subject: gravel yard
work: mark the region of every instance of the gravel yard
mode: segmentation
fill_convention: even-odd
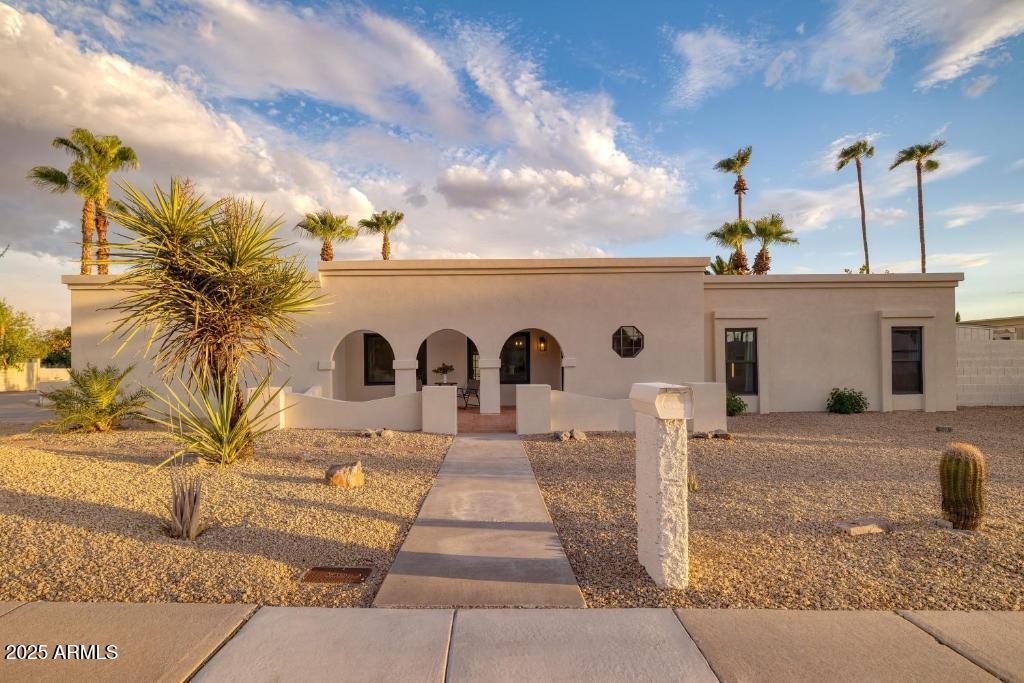
[[[636,560],[633,439],[631,434],[592,434],[587,442],[561,442],[537,437],[524,442],[546,502],[585,597],[590,607],[649,607],[662,606],[827,609],[1024,609],[1024,408],[971,408],[952,413],[871,413],[847,416],[820,413],[753,415],[728,420],[736,440],[690,440],[690,466],[701,487],[690,499],[690,588],[684,591],[657,589]],[[940,449],[953,440],[976,444],[987,456],[988,515],[980,532],[961,532],[936,528],[930,521],[940,516],[937,471]],[[835,520],[877,515],[896,524],[893,533],[848,537],[832,527]],[[937,425],[953,426],[953,433],[936,433]]]
[[[212,526],[194,542],[171,539],[166,533],[170,467],[149,474],[149,469],[172,452],[170,441],[159,431],[141,428],[91,435],[28,434],[23,426],[0,425],[0,562],[3,567],[0,600],[250,603],[307,606],[368,606],[407,533],[451,443],[450,437],[398,432],[392,440],[362,438],[355,433],[326,430],[291,430],[267,434],[259,443],[256,458],[227,466],[189,465],[205,475],[203,511]],[[313,565],[374,567],[369,580],[358,585],[299,584],[300,576]],[[366,486],[356,489],[333,488],[322,484],[327,465],[362,459],[366,473]]]

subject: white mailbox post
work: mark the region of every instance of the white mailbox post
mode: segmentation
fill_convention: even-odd
[[[632,386],[630,397],[635,417],[636,457],[636,501],[638,528],[638,555],[641,564],[659,587],[684,588],[688,585],[688,551],[687,420],[693,416],[692,392],[689,387],[662,383],[637,383]]]

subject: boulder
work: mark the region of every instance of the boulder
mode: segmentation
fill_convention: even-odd
[[[379,437],[385,440],[390,440],[394,439],[396,435],[395,432],[389,429],[383,429],[378,432]]]
[[[571,438],[574,440],[583,441],[587,441],[588,437],[584,431],[577,429],[573,429],[571,432]]]
[[[361,435],[365,438],[375,438],[379,435],[379,431],[371,428],[367,428],[361,431]]]
[[[570,440],[571,436],[570,432],[566,431],[558,435],[558,439],[563,442],[566,442]]]
[[[353,463],[343,464],[336,464],[329,467],[325,474],[325,485],[348,488],[360,487],[364,485],[364,475],[361,461],[357,461]]]

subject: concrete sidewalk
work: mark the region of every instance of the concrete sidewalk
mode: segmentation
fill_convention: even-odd
[[[435,483],[375,599],[375,607],[585,607],[585,603],[550,518],[522,444],[515,435],[458,435],[446,456]]]
[[[46,660],[24,661],[0,660],[0,681],[182,681],[194,676],[197,681],[516,681],[910,681],[1024,681],[1024,612],[922,612],[635,609],[343,609],[184,604],[49,603],[0,603],[0,636],[5,644],[44,644],[50,656]],[[117,659],[54,660],[58,644],[96,645],[95,654],[116,646]]]

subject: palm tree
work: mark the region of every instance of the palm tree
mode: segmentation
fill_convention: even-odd
[[[358,233],[357,229],[349,225],[347,215],[336,215],[327,208],[314,213],[307,213],[304,219],[295,226],[297,230],[305,231],[311,237],[322,241],[321,256],[321,261],[328,262],[334,260],[333,241],[348,241],[354,239]]]
[[[843,149],[838,153],[836,171],[842,170],[851,160],[855,161],[857,173],[864,254],[865,272],[870,273],[870,268],[868,244],[866,226],[866,217],[862,176],[862,157],[872,158],[875,152],[874,148],[867,139],[862,139]]]
[[[728,263],[735,274],[744,275],[749,273],[748,262],[743,250],[743,242],[754,238],[754,234],[748,221],[739,220],[737,221],[724,223],[720,229],[709,232],[705,238],[716,241],[719,245],[734,250]]]
[[[742,204],[742,196],[746,193],[748,188],[743,175],[743,172],[749,162],[752,152],[752,146],[747,146],[749,147],[738,149],[734,156],[723,159],[719,161],[715,164],[714,169],[726,173],[732,173],[736,175],[737,179],[734,185],[734,191],[737,197],[738,213],[738,221],[743,221]]]
[[[369,219],[361,219],[359,222],[359,227],[364,229],[371,234],[381,234],[383,237],[381,254],[384,260],[389,260],[391,252],[389,234],[393,230],[404,220],[404,213],[397,211],[385,211],[374,213]]]
[[[97,137],[84,128],[74,128],[68,137],[57,137],[52,142],[53,148],[66,150],[74,159],[67,173],[53,167],[38,166],[32,169],[28,176],[36,185],[60,194],[71,189],[83,199],[81,274],[90,274],[92,259],[91,248],[94,232],[97,239],[98,274],[108,274],[109,251],[106,238],[108,225],[107,206],[109,201],[108,180],[110,173],[138,166],[138,160],[132,148],[123,146],[118,136],[105,136]]]
[[[721,257],[720,255],[716,255],[715,259],[710,262],[708,268],[705,272],[706,275],[725,275],[734,274],[730,263]]]
[[[761,247],[755,258],[753,273],[759,275],[763,275],[769,272],[771,264],[771,258],[769,252],[769,246],[773,244],[798,244],[798,239],[793,236],[794,231],[785,227],[784,220],[780,214],[775,213],[759,219],[754,222],[753,229],[755,236],[761,243]]]
[[[932,172],[938,169],[940,165],[939,161],[930,157],[940,150],[946,143],[942,140],[936,140],[930,143],[915,145],[903,149],[898,152],[894,161],[889,168],[890,171],[905,163],[914,162],[916,174],[919,222],[919,234],[921,253],[921,272],[926,273],[926,256],[922,172]]]

